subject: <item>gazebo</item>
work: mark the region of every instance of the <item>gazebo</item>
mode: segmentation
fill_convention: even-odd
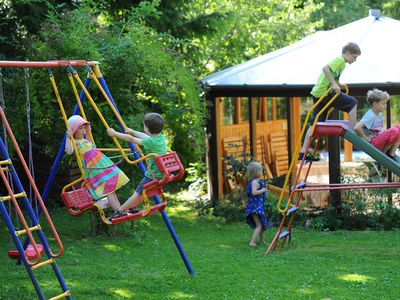
[[[400,50],[400,41],[394,37],[400,32],[400,21],[381,16],[380,11],[371,9],[367,17],[329,31],[317,32],[291,45],[205,77],[200,81],[208,99],[210,116],[207,126],[208,148],[207,154],[210,196],[213,200],[224,196],[224,165],[223,158],[226,154],[226,147],[230,137],[233,141],[239,136],[244,137],[243,148],[247,145],[251,154],[261,161],[259,150],[262,144],[269,146],[270,151],[271,134],[282,130],[287,132],[287,158],[290,162],[292,146],[298,140],[300,131],[301,97],[308,97],[311,89],[320,74],[322,67],[335,57],[340,56],[342,46],[351,41],[357,43],[361,49],[361,55],[354,64],[347,66],[341,77],[341,82],[347,84],[352,96],[364,97],[369,89],[374,88],[385,90],[392,95],[400,95],[400,60],[395,59]],[[338,142],[329,144],[329,173],[331,182],[338,182],[340,173],[340,148]],[[266,161],[273,164],[278,158],[271,153],[266,153]],[[391,127],[390,106],[387,110],[387,126]],[[351,154],[351,145],[345,145],[346,158]],[[243,118],[243,110],[247,115]]]

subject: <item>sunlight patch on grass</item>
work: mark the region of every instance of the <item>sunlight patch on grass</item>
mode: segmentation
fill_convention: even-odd
[[[300,293],[306,295],[310,295],[315,294],[315,291],[309,288],[304,288],[306,287],[302,288],[301,288],[297,290]]]
[[[340,279],[345,281],[358,282],[362,283],[365,282],[370,281],[372,278],[369,276],[362,275],[358,274],[348,274],[341,276]]]
[[[173,215],[178,215],[183,212],[186,212],[191,211],[191,208],[188,207],[183,205],[178,205],[174,207],[168,207],[168,214]]]
[[[182,201],[195,200],[196,198],[196,196],[192,193],[191,193],[187,190],[183,190],[176,194],[175,195],[176,199]]]
[[[105,243],[104,248],[110,251],[114,251],[114,252],[122,250],[121,249],[121,248],[115,245],[111,244],[106,244]]]
[[[172,299],[193,299],[194,297],[194,295],[192,295],[182,292],[178,291],[173,293],[172,293],[170,297]]]
[[[231,249],[232,247],[232,246],[224,244],[219,244],[218,247],[224,249]]]
[[[112,292],[115,294],[121,297],[126,298],[131,298],[135,295],[132,292],[126,289],[116,289]]]

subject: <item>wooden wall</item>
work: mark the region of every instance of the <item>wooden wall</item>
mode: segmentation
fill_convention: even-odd
[[[254,106],[256,102],[253,99],[241,98],[235,98],[235,109],[234,124],[224,125],[223,123],[224,117],[223,104],[224,98],[216,98],[217,110],[217,117],[218,163],[219,177],[218,175],[219,189],[218,187],[220,199],[224,196],[223,179],[224,175],[223,172],[224,168],[223,164],[224,148],[224,139],[231,137],[243,137],[248,146],[250,150],[250,120],[246,121],[241,121],[241,110],[240,101],[251,101]],[[286,119],[279,119],[279,114],[277,111],[277,98],[269,99],[270,103],[269,108],[271,111],[267,112],[267,98],[261,97],[259,101],[258,119],[255,123],[254,133],[255,139],[262,137],[265,142],[266,147],[267,146],[269,134],[278,131],[287,131],[288,123]],[[291,118],[296,120],[292,123],[292,138],[298,137],[300,132],[299,123],[300,125],[300,98],[296,98],[292,100],[296,104],[294,109],[291,112]],[[270,162],[268,158],[266,158],[266,162]],[[256,145],[253,145],[255,150]],[[269,121],[267,116],[271,119]]]

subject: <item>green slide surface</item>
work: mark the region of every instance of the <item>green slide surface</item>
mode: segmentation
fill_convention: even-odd
[[[360,137],[352,131],[347,128],[342,136],[358,148],[358,149],[363,151],[380,163],[385,167],[398,176],[400,176],[400,164],[396,162],[385,154]]]

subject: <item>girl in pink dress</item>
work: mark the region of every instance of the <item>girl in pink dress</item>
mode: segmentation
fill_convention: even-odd
[[[77,115],[69,117],[68,121],[70,128],[67,132],[68,139],[66,140],[65,150],[67,154],[72,154],[74,150],[72,142],[73,139],[78,149],[79,155],[81,159],[83,170],[84,183],[93,199],[96,200],[106,197],[111,207],[115,212],[120,208],[120,203],[115,192],[117,190],[128,182],[129,178],[105,155],[101,151],[94,147],[92,143],[85,139],[86,133],[89,129],[89,123],[81,117]]]

